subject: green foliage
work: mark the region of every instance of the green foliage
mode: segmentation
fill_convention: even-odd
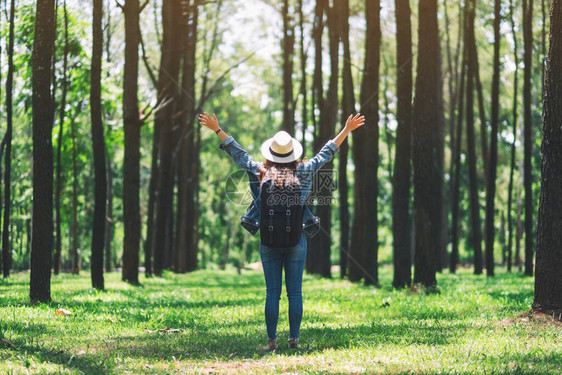
[[[476,277],[461,269],[460,275],[439,275],[440,293],[428,295],[415,289],[394,290],[388,286],[378,289],[359,287],[346,281],[327,280],[305,275],[303,283],[304,314],[300,337],[301,351],[292,351],[287,348],[288,323],[286,297],[281,298],[278,332],[280,349],[272,354],[259,349],[266,341],[263,311],[265,288],[262,272],[243,270],[241,275],[228,271],[199,271],[185,275],[167,273],[161,278],[141,279],[142,287],[134,287],[119,281],[121,276],[116,273],[106,274],[107,292],[90,289],[89,276],[60,275],[53,278],[53,301],[50,305],[29,306],[26,274],[17,274],[8,281],[0,281],[0,368],[0,372],[67,373],[201,373],[217,372],[226,373],[300,372],[314,373],[560,373],[561,339],[560,323],[548,317],[527,314],[533,292],[532,280],[518,275],[501,273],[495,278]],[[382,285],[391,285],[391,268],[383,267],[381,274]],[[68,316],[54,315],[60,307],[73,313]]]

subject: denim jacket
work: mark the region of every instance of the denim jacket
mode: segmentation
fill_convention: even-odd
[[[252,234],[254,235],[259,228],[260,219],[259,200],[259,168],[262,163],[255,162],[249,154],[236,142],[232,136],[228,136],[224,143],[219,144],[219,148],[226,151],[232,158],[236,164],[247,172],[249,178],[250,190],[253,200],[246,213],[241,219],[242,226]],[[334,154],[339,150],[338,146],[330,139],[315,157],[309,160],[298,164],[296,172],[297,177],[301,182],[301,197],[305,200],[309,193],[312,187],[313,178],[317,171],[326,163],[333,159]],[[306,204],[303,219],[304,228],[309,227],[314,225],[318,226],[320,221],[318,217],[314,216]],[[312,230],[309,232],[312,236],[316,231]]]

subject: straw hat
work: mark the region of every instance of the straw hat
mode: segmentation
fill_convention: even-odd
[[[261,145],[261,154],[268,160],[278,163],[287,163],[295,161],[301,157],[303,150],[302,146],[299,141],[293,138],[285,131],[279,131],[274,137],[267,140]]]

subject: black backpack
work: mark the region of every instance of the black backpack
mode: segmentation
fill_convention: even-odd
[[[271,179],[263,180],[260,190],[260,235],[262,244],[272,247],[292,247],[297,245],[302,234],[304,206],[301,197],[300,186],[275,186]]]

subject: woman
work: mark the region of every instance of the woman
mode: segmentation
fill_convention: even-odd
[[[316,156],[307,161],[298,161],[302,154],[302,145],[283,130],[263,143],[260,150],[266,161],[265,163],[257,162],[230,136],[221,128],[215,115],[211,117],[207,112],[199,116],[200,124],[214,131],[222,141],[220,148],[226,150],[237,165],[247,171],[249,175],[256,176],[261,184],[266,180],[273,180],[275,185],[298,185],[300,193],[304,199],[309,193],[312,186],[312,177],[323,165],[331,160],[348,134],[364,124],[364,117],[359,114],[349,116],[344,127],[336,137],[326,143]],[[277,350],[276,335],[282,279],[282,270],[285,269],[285,281],[289,305],[289,315],[290,333],[288,344],[290,349],[299,349],[298,340],[303,311],[302,298],[302,281],[307,245],[305,235],[302,234],[297,244],[290,247],[272,247],[260,243],[260,255],[263,267],[266,284],[265,316],[267,329],[268,343],[264,350]]]

